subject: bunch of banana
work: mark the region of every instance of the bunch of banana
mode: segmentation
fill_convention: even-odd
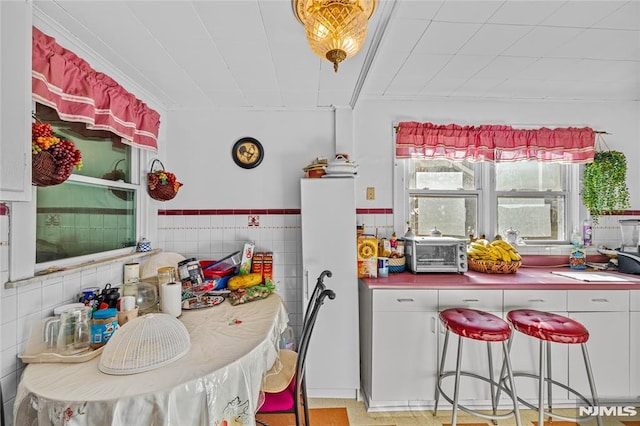
[[[521,260],[521,257],[515,248],[504,240],[498,239],[491,242],[485,239],[477,239],[469,244],[467,252],[467,256],[480,260],[509,262]]]

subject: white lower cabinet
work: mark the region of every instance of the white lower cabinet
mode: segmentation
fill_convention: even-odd
[[[600,398],[609,400],[624,399],[628,397],[630,388],[629,291],[623,290],[607,291],[603,290],[587,291],[579,290],[570,292],[568,302],[570,317],[582,323],[589,330],[589,339],[587,343],[588,352],[598,394]],[[591,395],[580,345],[569,345],[569,380],[570,386],[586,396]]]
[[[517,309],[533,309],[567,316],[567,290],[504,290],[504,311],[505,319],[509,311]],[[540,340],[514,330],[510,357],[514,371],[539,375],[539,365]],[[550,347],[551,355],[551,375],[552,379],[564,384],[568,384],[568,345],[552,343]],[[516,390],[519,396],[531,402],[538,401],[538,380],[525,376],[516,378]],[[568,391],[555,385],[552,389],[552,397],[554,401],[568,401]]]
[[[451,307],[466,307],[478,309],[503,317],[512,309],[526,308],[552,312],[571,317],[583,323],[589,331],[588,350],[599,396],[606,400],[640,396],[640,291],[631,291],[631,305],[628,290],[496,290],[374,289],[361,280],[360,285],[361,368],[362,388],[366,405],[369,411],[416,409],[428,409],[433,407],[438,366],[443,343],[444,331],[438,318],[438,312]],[[590,395],[580,345],[552,344],[552,379],[575,388],[586,396]],[[539,341],[516,331],[510,355],[514,370],[536,374],[538,370]],[[486,377],[488,366],[487,343],[464,338],[463,351],[463,369]],[[460,398],[462,405],[490,407],[490,388],[485,382],[463,377]],[[537,388],[533,379],[519,378],[516,383],[518,395],[532,401],[537,401]],[[457,335],[451,333],[445,369],[455,370]],[[552,389],[554,403],[572,404],[575,397],[557,386]],[[498,376],[503,358],[500,344],[492,344],[494,375]],[[453,397],[453,377],[447,377],[443,384],[444,391]],[[441,397],[439,406],[446,410],[449,405]],[[505,407],[508,402],[504,397],[500,404]]]
[[[363,378],[363,388],[369,409],[398,406],[415,408],[424,407],[433,403],[435,391],[435,382],[437,337],[436,330],[437,290],[374,290],[371,298],[372,314],[372,328],[366,331],[370,339],[371,357],[362,361],[371,363],[369,378]],[[368,366],[362,366],[364,374],[369,370]]]
[[[630,337],[629,341],[630,347],[630,395],[632,399],[640,398],[640,291],[630,291]]]

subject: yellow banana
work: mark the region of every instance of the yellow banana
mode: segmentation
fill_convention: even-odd
[[[503,240],[495,240],[490,244],[498,246],[508,251],[514,250],[512,251],[517,251],[512,245],[507,242]]]
[[[511,262],[511,257],[509,254],[510,250],[508,251],[503,248],[500,246],[495,246],[496,249],[500,252],[501,258],[504,262]]]
[[[510,256],[513,261],[519,261],[521,260],[521,256],[517,251],[513,250],[508,252]]]

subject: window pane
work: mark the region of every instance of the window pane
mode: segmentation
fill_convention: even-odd
[[[505,230],[512,228],[519,231],[519,237],[532,240],[566,240],[565,229],[565,200],[564,196],[530,197],[507,197],[501,196],[497,198],[498,206],[497,220],[499,233],[504,235]]]
[[[462,162],[456,162],[444,159],[428,160],[411,159],[409,168],[410,172],[409,181],[409,189],[416,189],[445,190],[470,189],[475,189],[474,170],[474,164],[466,161]]]
[[[72,141],[81,152],[83,165],[81,169],[73,168],[73,174],[101,178],[117,181],[122,180],[127,183],[131,183],[131,175],[129,166],[131,162],[131,147],[122,143],[120,137],[108,131],[94,130],[87,129],[85,123],[62,121],[54,109],[37,104],[36,113],[39,120],[50,123],[56,135]]]
[[[443,196],[416,196],[410,197],[411,213],[410,225],[416,235],[430,235],[430,231],[435,227],[442,232],[442,236],[448,236],[461,238],[465,238],[472,234],[477,235],[477,199],[475,195],[464,196],[449,197]]]
[[[62,184],[48,187],[38,187],[37,195],[36,263],[45,262],[117,249],[127,246],[135,245],[135,191],[126,189],[110,189],[104,186],[75,182],[68,180]]]
[[[503,191],[519,190],[524,191],[563,191],[563,181],[562,176],[563,165],[558,163],[546,163],[534,161],[521,161],[519,162],[495,163],[496,173],[496,191]]]

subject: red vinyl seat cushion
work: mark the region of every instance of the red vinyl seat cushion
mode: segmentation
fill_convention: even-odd
[[[589,331],[579,322],[567,317],[553,313],[527,309],[511,310],[507,315],[508,320],[516,330],[530,336],[543,340],[561,343],[572,344],[577,344],[586,342],[589,337]]]
[[[439,316],[441,321],[445,327],[452,332],[461,336],[477,340],[486,341],[503,341],[509,338],[511,334],[511,329],[506,321],[492,314],[486,312],[473,309],[463,308],[451,308],[440,312]]]

